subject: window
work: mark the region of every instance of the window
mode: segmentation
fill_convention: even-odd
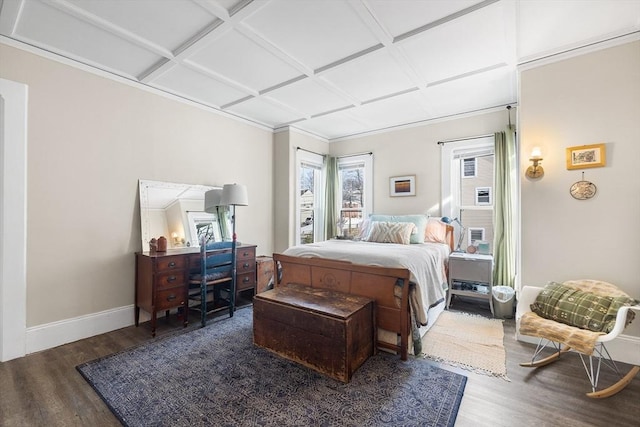
[[[338,159],[339,182],[340,194],[338,198],[339,208],[339,232],[343,235],[352,237],[357,235],[363,219],[371,213],[372,207],[372,158],[370,154],[365,155],[351,156]]]
[[[463,178],[472,178],[476,177],[476,159],[477,158],[474,157],[470,158],[465,158],[462,160],[463,164]]]
[[[483,228],[474,228],[470,227],[469,229],[468,227],[468,241],[469,241],[471,245],[473,245],[478,241],[484,241],[485,233],[485,229]]]
[[[299,150],[297,153],[297,176],[296,209],[296,244],[312,243],[322,239],[323,226],[323,207],[324,189],[323,156]]]
[[[493,243],[493,195],[494,163],[494,137],[490,136],[445,144],[442,149],[442,196],[442,215],[459,219],[467,231],[463,237],[461,246],[463,250],[477,240],[481,240]],[[456,234],[461,231],[457,229]]]
[[[476,199],[475,204],[478,205],[491,205],[492,203],[491,192],[491,187],[476,187],[475,192],[476,190]]]

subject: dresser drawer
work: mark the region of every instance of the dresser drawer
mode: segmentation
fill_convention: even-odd
[[[253,259],[243,259],[245,260],[238,259],[236,262],[236,270],[238,275],[241,274],[255,271],[256,267],[255,260]]]
[[[167,256],[158,259],[157,262],[156,271],[158,272],[174,270],[184,269],[187,261],[185,256]]]
[[[238,271],[236,285],[237,291],[255,288],[256,282],[255,271],[245,273],[241,274]]]
[[[157,286],[156,290],[161,290],[185,285],[184,275],[184,271],[177,271],[173,272],[165,273],[157,275],[156,287]]]
[[[254,247],[247,247],[249,248],[242,247],[238,247],[237,250],[236,254],[236,258],[238,262],[245,260],[253,260],[255,264],[255,254],[256,248]]]
[[[172,308],[182,306],[184,305],[185,299],[184,301],[185,292],[183,287],[178,287],[161,290],[156,293],[156,299],[155,306],[158,311]]]

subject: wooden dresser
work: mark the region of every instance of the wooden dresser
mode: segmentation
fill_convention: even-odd
[[[185,248],[153,253],[147,252],[136,253],[135,306],[135,325],[139,326],[140,309],[148,312],[151,316],[151,332],[154,337],[156,332],[157,313],[163,311],[168,315],[170,309],[184,308],[183,325],[188,326],[188,314],[187,309],[189,275],[191,271],[199,271],[200,255],[199,248]],[[241,244],[236,248],[237,294],[252,289],[255,293],[256,279],[256,262],[255,257],[256,245]],[[224,251],[230,249],[220,249]]]

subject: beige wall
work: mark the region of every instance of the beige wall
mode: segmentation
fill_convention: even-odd
[[[382,133],[339,142],[331,143],[331,155],[340,155],[373,151],[374,192],[373,211],[377,213],[389,214],[427,213],[440,216],[441,182],[441,146],[437,144],[438,141],[490,134],[506,129],[508,121],[507,109],[500,111],[399,130],[394,132]],[[389,197],[389,178],[395,176],[416,175],[416,197]],[[512,120],[516,119],[512,111]]]
[[[141,250],[138,187],[138,179],[213,185],[236,182],[248,185],[250,206],[238,208],[238,236],[241,241],[258,244],[258,254],[273,252],[273,133],[215,113],[84,71],[0,43],[0,77],[27,84],[29,88],[28,110],[27,326],[39,325],[134,304],[134,252]]]
[[[527,158],[533,146],[541,146],[545,176],[539,180],[521,179],[522,201],[522,284],[542,285],[551,280],[560,281],[569,279],[594,278],[615,283],[636,298],[640,298],[640,180],[637,175],[640,158],[640,42],[634,42],[523,71],[521,75],[520,138],[522,146],[521,167],[529,166]],[[566,170],[565,151],[567,147],[596,143],[606,143],[607,167],[578,170]],[[597,184],[597,194],[593,199],[582,201],[573,199],[569,193],[570,185],[581,179],[583,170],[585,179]],[[635,336],[640,335],[640,322],[631,325]]]
[[[327,154],[329,150],[329,144],[313,136],[295,131],[283,131],[275,134],[275,162],[274,166],[275,186],[275,236],[274,252],[281,252],[295,244],[295,220],[296,216],[294,195],[296,187],[296,152],[298,147],[320,154]]]

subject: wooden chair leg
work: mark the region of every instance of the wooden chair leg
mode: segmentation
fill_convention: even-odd
[[[606,398],[614,395],[624,389],[632,380],[640,370],[640,366],[633,366],[627,374],[617,382],[609,387],[602,390],[586,393],[587,396],[591,398]]]
[[[541,338],[538,343],[535,351],[531,361],[529,362],[523,362],[519,364],[522,367],[526,367],[535,368],[547,365],[554,362],[559,359],[561,355],[570,351],[572,347],[566,346],[562,348],[561,344],[548,340]],[[536,360],[540,353],[546,348],[546,344],[551,344],[557,349],[554,353],[549,356],[542,359]]]

